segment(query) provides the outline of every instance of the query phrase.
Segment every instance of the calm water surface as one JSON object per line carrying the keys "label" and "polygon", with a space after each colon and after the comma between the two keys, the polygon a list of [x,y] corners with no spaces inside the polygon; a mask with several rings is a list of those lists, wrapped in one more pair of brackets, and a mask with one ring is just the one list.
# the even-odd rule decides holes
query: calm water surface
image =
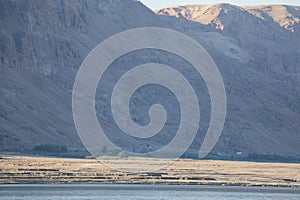
{"label": "calm water surface", "polygon": [[58,200],[62,199],[67,200],[77,200],[81,199],[88,200],[102,199],[107,200],[122,200],[127,199],[138,200],[142,199],[175,200],[189,199],[187,200],[206,199],[231,200],[235,199],[248,200],[277,200],[281,199],[300,200],[300,188],[296,189],[286,188],[287,189],[269,188],[260,188],[213,186],[181,186],[177,185],[173,186],[167,185],[154,185],[156,186],[148,185],[90,185],[85,185],[0,185],[0,200]]}

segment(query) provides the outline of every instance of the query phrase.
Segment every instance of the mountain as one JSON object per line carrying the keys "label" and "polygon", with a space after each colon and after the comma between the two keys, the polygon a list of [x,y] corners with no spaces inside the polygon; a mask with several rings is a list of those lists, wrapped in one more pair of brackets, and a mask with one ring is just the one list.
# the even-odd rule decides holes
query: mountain
{"label": "mountain", "polygon": [[[112,35],[128,29],[140,27],[161,27],[170,28],[187,34],[203,45],[215,61],[224,79],[228,101],[228,110],[224,130],[218,143],[212,153],[235,155],[236,152],[265,154],[270,153],[284,156],[291,155],[300,158],[300,66],[299,7],[293,6],[273,5],[245,7],[240,7],[227,4],[184,6],[169,7],[153,12],[137,1],[129,0],[52,0],[48,1],[30,0],[0,0],[0,145],[0,151],[23,151],[31,149],[40,144],[54,144],[65,145],[72,149],[83,149],[82,143],[77,135],[72,116],[72,107],[71,96],[76,73],[87,54],[100,42]],[[142,52],[131,55],[136,61],[128,58],[115,64],[121,67],[123,63],[134,64],[150,60],[154,57],[170,64],[182,64],[182,68],[188,65],[169,54]],[[201,133],[190,149],[192,151],[198,148],[202,138]],[[98,115],[102,115],[106,110],[97,109]],[[96,104],[102,104],[102,98],[98,96]],[[210,116],[208,112],[204,114],[204,119]]]}
{"label": "mountain", "polygon": [[52,0],[43,2],[38,0],[1,0],[0,5],[0,21],[1,27],[0,36],[1,68],[0,83],[0,150],[21,150],[32,149],[35,145],[48,143],[53,144],[66,145],[70,148],[83,148],[78,136],[77,136],[72,116],[71,103],[71,93],[76,73],[87,54],[99,43],[108,37],[124,30],[147,25],[154,26],[157,17],[149,10],[140,3],[129,0],[100,0],[78,0],[74,1],[68,0]]}
{"label": "mountain", "polygon": [[[209,26],[212,30],[202,33],[193,33],[199,37],[203,44],[207,45],[208,50],[216,62],[226,82],[229,110],[223,134],[224,143],[220,142],[219,145],[226,143],[239,151],[279,152],[284,151],[299,155],[299,121],[299,70],[300,52],[299,21],[300,7],[295,6],[275,5],[240,7],[228,4],[216,4],[214,5],[194,5],[167,7],[156,11],[159,15],[175,17],[179,20],[186,19]],[[221,54],[227,58],[221,58]]]}
{"label": "mountain", "polygon": [[[225,3],[219,3],[221,4],[209,5],[199,5],[173,6],[160,9],[155,12],[157,13],[170,16],[183,17],[189,20],[195,21],[204,24],[209,24],[215,27],[215,28],[223,30],[224,28],[229,29],[233,27],[228,27],[228,25],[238,24],[240,25],[245,22],[251,23],[247,25],[252,25],[256,26],[262,24],[271,26],[275,27],[279,25],[279,26],[292,32],[300,32],[299,26],[300,18],[299,14],[300,12],[300,6],[274,5],[245,6],[242,7],[236,6]],[[266,23],[264,23],[258,19],[263,19]]]}

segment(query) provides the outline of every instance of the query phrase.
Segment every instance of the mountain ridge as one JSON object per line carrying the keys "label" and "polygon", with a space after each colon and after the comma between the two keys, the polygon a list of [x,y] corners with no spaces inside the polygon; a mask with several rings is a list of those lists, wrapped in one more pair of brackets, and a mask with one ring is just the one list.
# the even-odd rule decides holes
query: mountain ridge
{"label": "mountain ridge", "polygon": [[[223,77],[228,97],[228,111],[223,133],[213,153],[234,155],[238,152],[248,153],[291,155],[300,157],[299,137],[300,123],[300,80],[296,74],[300,74],[300,56],[298,30],[298,14],[292,15],[292,23],[283,28],[269,18],[263,19],[256,16],[258,11],[252,8],[250,12],[233,7],[226,4],[225,9],[218,19],[210,17],[217,15],[213,11],[219,13],[218,7],[208,8],[207,24],[196,21],[192,21],[187,17],[181,17],[177,18],[170,14],[157,15],[137,1],[125,0],[85,0],[67,1],[52,0],[43,3],[37,0],[12,1],[2,0],[0,4],[0,45],[0,150],[21,151],[31,149],[36,145],[48,143],[68,146],[69,148],[82,149],[83,147],[77,135],[72,116],[71,99],[73,85],[77,71],[83,60],[94,47],[102,41],[112,35],[132,28],[149,27],[160,27],[173,29],[186,34],[204,46],[216,63]],[[171,62],[175,60],[171,55],[158,57],[158,60],[166,59]],[[138,54],[137,59],[141,61],[149,54]],[[198,149],[201,139],[194,144],[192,150]],[[101,105],[103,99],[99,98],[98,104]],[[275,15],[277,11],[267,11]],[[286,25],[286,21],[282,20],[282,26]],[[296,30],[291,31],[291,27]]]}
{"label": "mountain ridge", "polygon": [[[280,24],[283,27],[290,28],[285,24],[281,24],[279,23],[282,19],[290,17],[290,23],[292,23],[288,25],[293,25],[300,22],[300,6],[294,6],[279,4],[268,5],[246,6],[239,6],[226,3],[221,3],[217,4],[195,5],[178,5],[170,6],[163,8],[155,10],[156,13],[161,14],[178,17],[181,16],[193,21],[199,22],[204,24],[208,24],[213,21],[213,19],[223,12],[227,13],[236,10],[243,11],[247,11],[248,13],[261,18],[264,19],[264,16],[259,16],[258,12],[262,12],[267,15],[277,17],[274,21]],[[213,14],[211,19],[207,16],[209,13]],[[230,11],[227,9],[231,9]]]}

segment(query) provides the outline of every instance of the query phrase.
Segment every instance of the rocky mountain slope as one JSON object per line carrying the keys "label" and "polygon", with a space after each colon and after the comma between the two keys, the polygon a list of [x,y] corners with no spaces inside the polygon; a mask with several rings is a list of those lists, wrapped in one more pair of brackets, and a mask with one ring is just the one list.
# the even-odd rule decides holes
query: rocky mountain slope
{"label": "rocky mountain slope", "polygon": [[1,67],[0,83],[1,87],[0,124],[0,149],[5,150],[19,150],[32,148],[36,145],[45,143],[66,145],[72,148],[82,148],[74,126],[71,107],[71,93],[76,73],[86,55],[100,42],[111,35],[127,29],[146,25],[154,26],[154,22],[157,17],[140,3],[129,0],[122,1],[98,0],[85,1],[87,0],[66,1],[54,0],[44,2],[37,0],[27,0],[23,1],[13,0],[2,0],[0,4],[0,20],[1,28],[0,35]]}
{"label": "rocky mountain slope", "polygon": [[[224,79],[228,101],[227,117],[223,133],[213,153],[233,155],[237,152],[250,153],[290,155],[300,157],[300,47],[300,12],[297,6],[267,6],[241,7],[225,4],[169,7],[159,10],[156,15],[139,2],[130,0],[53,0],[49,1],[27,0],[0,0],[0,150],[15,150],[19,151],[30,149],[39,144],[60,144],[77,149],[83,148],[76,132],[72,117],[71,102],[71,94],[76,72],[85,57],[97,44],[113,34],[132,28],[153,26],[171,28],[185,33],[194,38],[204,46],[216,62]],[[149,61],[149,53],[142,52],[133,56],[138,58],[138,62]],[[169,62],[182,62],[169,55],[157,56],[159,60],[165,59]],[[199,140],[195,142],[190,150],[197,149],[202,139],[199,135]],[[98,110],[100,115],[103,110]]]}
{"label": "rocky mountain slope", "polygon": [[[167,7],[156,11],[156,13],[166,16],[173,16],[179,20],[186,19],[211,27],[211,31],[198,34],[204,37],[202,41],[225,55],[234,59],[230,61],[224,61],[211,52],[228,83],[226,84],[229,101],[229,111],[225,128],[230,134],[225,131],[223,137],[228,144],[240,150],[249,148],[245,144],[251,143],[249,151],[275,152],[267,148],[271,147],[280,151],[284,151],[293,146],[294,153],[299,154],[299,120],[299,105],[300,99],[299,92],[300,48],[299,25],[300,7],[295,6],[275,5],[240,7],[227,4],[218,4],[214,5],[195,5]],[[297,141],[293,144],[287,141],[292,140]],[[235,142],[231,141],[233,137],[237,138]],[[226,71],[222,71],[224,66]]]}

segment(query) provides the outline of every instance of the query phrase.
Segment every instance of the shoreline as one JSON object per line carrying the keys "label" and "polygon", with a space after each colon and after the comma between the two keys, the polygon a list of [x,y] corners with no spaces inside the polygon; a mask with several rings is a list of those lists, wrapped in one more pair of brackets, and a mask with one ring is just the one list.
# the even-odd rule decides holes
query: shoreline
{"label": "shoreline", "polygon": [[175,183],[98,183],[94,182],[84,183],[69,183],[71,182],[65,183],[44,183],[40,182],[42,183],[0,183],[0,188],[15,187],[55,187],[62,186],[73,187],[78,186],[83,187],[87,186],[88,187],[93,187],[93,186],[97,187],[101,186],[102,187],[108,187],[116,185],[121,187],[119,188],[126,188],[127,186],[150,187],[156,187],[167,186],[174,187],[179,186],[188,187],[192,186],[197,187],[221,188],[244,188],[247,190],[256,190],[254,189],[263,190],[289,190],[289,189],[297,191],[300,193],[300,186],[277,185],[250,185],[228,184],[197,184],[181,183],[183,184]]}
{"label": "shoreline", "polygon": [[20,156],[2,155],[3,158],[0,162],[0,184],[10,185],[15,184],[88,184],[94,185],[101,184],[109,185],[113,184],[132,185],[168,185],[173,186],[177,185],[194,186],[229,187],[244,187],[242,186],[257,188],[300,188],[300,164],[280,163],[265,163],[234,161],[206,160],[201,160],[179,159],[167,168],[156,171],[149,169],[145,169],[139,173],[132,173],[117,171],[109,168],[103,163],[108,162],[116,166],[123,166],[135,168],[140,166],[140,163],[150,163],[158,164],[163,163],[165,159],[133,158],[122,159],[110,158],[103,160],[83,159],[38,157]]}

